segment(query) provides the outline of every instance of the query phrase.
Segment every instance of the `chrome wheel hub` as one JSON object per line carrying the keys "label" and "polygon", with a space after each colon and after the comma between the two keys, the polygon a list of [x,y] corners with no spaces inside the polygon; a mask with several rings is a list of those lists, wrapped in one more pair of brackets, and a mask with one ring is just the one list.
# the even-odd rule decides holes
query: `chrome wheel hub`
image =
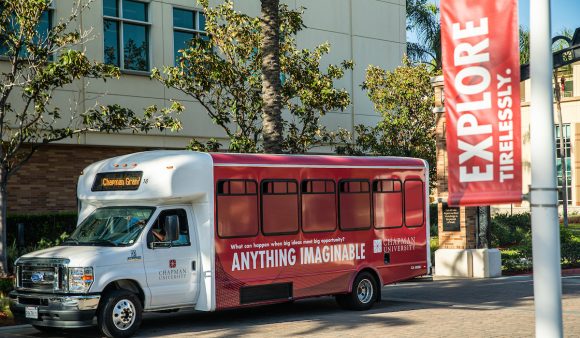
{"label": "chrome wheel hub", "polygon": [[135,321],[136,310],[134,305],[131,301],[126,299],[121,299],[123,300],[118,301],[113,310],[112,315],[113,322],[116,328],[120,330],[127,330],[132,326]]}
{"label": "chrome wheel hub", "polygon": [[370,302],[373,296],[373,286],[371,282],[367,279],[362,279],[359,283],[357,287],[357,295],[358,299],[361,303],[366,304]]}

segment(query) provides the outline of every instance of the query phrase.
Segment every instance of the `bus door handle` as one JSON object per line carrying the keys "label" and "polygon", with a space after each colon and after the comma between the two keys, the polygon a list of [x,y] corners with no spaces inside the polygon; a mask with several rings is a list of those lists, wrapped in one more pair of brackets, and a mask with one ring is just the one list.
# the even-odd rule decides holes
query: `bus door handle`
{"label": "bus door handle", "polygon": [[195,271],[196,269],[196,261],[192,261],[192,271]]}

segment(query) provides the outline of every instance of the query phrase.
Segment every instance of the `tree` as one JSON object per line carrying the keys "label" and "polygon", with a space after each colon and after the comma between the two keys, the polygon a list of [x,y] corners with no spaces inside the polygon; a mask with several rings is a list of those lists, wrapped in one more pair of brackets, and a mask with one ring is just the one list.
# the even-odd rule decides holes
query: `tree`
{"label": "tree", "polygon": [[406,4],[407,22],[406,30],[415,32],[419,42],[407,42],[407,54],[410,60],[416,63],[423,63],[429,65],[429,70],[437,73],[441,72],[442,66],[441,36],[440,11],[436,4],[428,0],[407,0]]}
{"label": "tree", "polygon": [[393,156],[418,157],[427,160],[430,166],[430,173],[431,183],[435,182],[436,165],[435,116],[432,111],[434,104],[434,94],[430,79],[430,73],[427,66],[423,64],[413,66],[408,58],[403,58],[403,65],[392,71],[387,71],[375,66],[368,66],[366,73],[366,78],[363,87],[374,104],[375,110],[381,113],[382,119],[376,126],[356,125],[354,136],[346,130],[341,130],[339,134],[340,143],[336,147],[336,153],[359,156],[367,155],[380,156],[386,155]]}
{"label": "tree", "polygon": [[[181,51],[176,66],[153,70],[152,77],[162,82],[168,87],[177,89],[198,101],[214,123],[222,128],[229,140],[228,152],[261,152],[263,132],[262,115],[263,102],[262,95],[262,67],[261,20],[235,11],[231,0],[213,8],[209,7],[207,0],[202,0],[206,21],[206,30],[210,38],[197,37],[192,40],[190,46]],[[281,94],[281,105],[288,117],[282,120],[286,133],[282,134],[282,151],[289,153],[302,153],[313,147],[329,142],[332,136],[319,121],[327,111],[342,110],[350,104],[350,97],[346,89],[334,89],[334,81],[343,77],[345,71],[352,68],[352,61],[345,61],[340,65],[329,65],[325,71],[321,70],[321,59],[331,50],[327,42],[311,50],[297,48],[294,37],[303,28],[302,11],[289,9],[282,3],[279,10],[280,20],[280,66],[283,79]],[[216,151],[222,146],[216,139],[204,143],[194,138],[189,147],[195,150]]]}
{"label": "tree", "polygon": [[529,30],[525,27],[521,25],[519,27],[519,40],[520,60],[520,65],[529,64],[530,56],[530,34]]}
{"label": "tree", "polygon": [[61,113],[61,109],[52,104],[52,98],[55,90],[74,83],[83,78],[96,78],[105,80],[119,77],[119,69],[113,66],[90,61],[79,47],[90,38],[90,31],[80,32],[76,29],[77,19],[90,3],[76,0],[70,15],[45,31],[38,30],[41,15],[48,10],[49,0],[4,0],[0,6],[0,52],[6,57],[6,61],[0,61],[2,85],[0,89],[0,137],[2,144],[0,148],[0,224],[2,237],[0,241],[0,274],[7,274],[6,239],[6,219],[8,184],[10,177],[28,161],[38,149],[44,145],[91,131],[111,133],[127,129],[133,132],[146,132],[154,128],[180,128],[180,123],[171,116],[172,111],[181,111],[181,106],[176,103],[169,108],[159,111],[153,106],[148,108],[141,117],[132,111],[116,105],[110,106],[94,106],[85,111],[78,111],[78,106],[72,107],[65,118]]}
{"label": "tree", "polygon": [[262,117],[264,148],[265,153],[282,153],[283,128],[281,110],[280,52],[280,35],[279,0],[261,0],[261,30],[262,34],[261,45],[263,55],[262,60],[262,92],[263,108]]}

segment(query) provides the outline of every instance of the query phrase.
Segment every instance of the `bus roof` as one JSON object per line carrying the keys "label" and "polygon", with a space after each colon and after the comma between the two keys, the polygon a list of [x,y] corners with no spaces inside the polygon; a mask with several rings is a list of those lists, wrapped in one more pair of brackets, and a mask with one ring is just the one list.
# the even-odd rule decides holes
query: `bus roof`
{"label": "bus roof", "polygon": [[423,159],[398,157],[376,156],[360,156],[362,157],[348,156],[316,155],[286,155],[264,154],[245,154],[223,153],[210,153],[215,166],[241,165],[256,166],[310,166],[333,167],[426,167],[426,163]]}

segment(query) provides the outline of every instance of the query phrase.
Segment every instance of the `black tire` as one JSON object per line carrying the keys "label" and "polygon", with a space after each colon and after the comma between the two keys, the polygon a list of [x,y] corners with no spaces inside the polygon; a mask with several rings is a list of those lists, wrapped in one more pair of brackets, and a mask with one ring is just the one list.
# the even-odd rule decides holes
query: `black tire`
{"label": "black tire", "polygon": [[378,292],[381,292],[378,288],[378,283],[373,275],[368,272],[360,272],[353,281],[352,292],[347,294],[336,295],[336,301],[340,307],[349,310],[362,311],[370,309],[377,300],[378,298]]}
{"label": "black tire", "polygon": [[136,294],[126,290],[113,290],[106,295],[102,301],[97,312],[97,319],[98,327],[105,336],[113,338],[122,337],[129,337],[135,334],[141,324],[142,316],[142,305]]}
{"label": "black tire", "polygon": [[65,330],[62,328],[58,327],[42,326],[36,325],[32,325],[35,329],[44,333],[52,333],[52,334],[57,333],[61,333]]}

